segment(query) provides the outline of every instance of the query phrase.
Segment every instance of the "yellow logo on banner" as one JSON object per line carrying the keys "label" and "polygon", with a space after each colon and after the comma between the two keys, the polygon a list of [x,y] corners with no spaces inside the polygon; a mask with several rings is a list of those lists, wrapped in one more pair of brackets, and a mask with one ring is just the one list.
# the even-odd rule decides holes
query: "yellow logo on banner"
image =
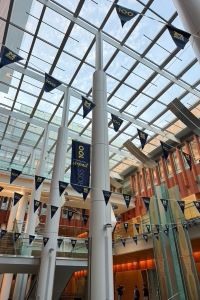
{"label": "yellow logo on banner", "polygon": [[16,58],[17,55],[11,51],[9,51],[5,56],[12,61]]}
{"label": "yellow logo on banner", "polygon": [[173,34],[174,38],[178,39],[182,41],[185,41],[184,36],[180,33],[179,33],[176,31],[174,31]]}

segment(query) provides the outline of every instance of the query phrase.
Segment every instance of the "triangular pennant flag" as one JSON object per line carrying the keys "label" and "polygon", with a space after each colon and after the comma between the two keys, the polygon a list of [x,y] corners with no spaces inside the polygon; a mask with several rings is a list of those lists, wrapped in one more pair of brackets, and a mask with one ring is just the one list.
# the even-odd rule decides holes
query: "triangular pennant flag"
{"label": "triangular pennant flag", "polygon": [[73,211],[68,209],[67,214],[67,215],[69,222],[72,218],[74,213]]}
{"label": "triangular pennant flag", "polygon": [[185,206],[185,201],[177,200],[179,201],[177,201],[181,209],[183,214],[184,214]]}
{"label": "triangular pennant flag", "polygon": [[108,204],[110,197],[112,193],[113,192],[103,190],[103,193],[106,205]]}
{"label": "triangular pennant flag", "polygon": [[59,181],[59,195],[61,196],[67,187],[69,183],[61,181]]}
{"label": "triangular pennant flag", "polygon": [[200,201],[193,201],[193,202],[199,213],[200,213]]}
{"label": "triangular pennant flag", "polygon": [[84,225],[86,225],[88,220],[88,216],[85,214],[83,215],[82,216],[82,217]]}
{"label": "triangular pennant flag", "polygon": [[72,239],[71,238],[71,243],[73,250],[75,248],[77,241],[78,240]]}
{"label": "triangular pennant flag", "polygon": [[140,224],[138,223],[136,223],[134,224],[137,231],[139,234]]}
{"label": "triangular pennant flag", "polygon": [[53,205],[51,205],[51,218],[53,218],[53,217],[57,211],[58,209],[58,207]]}
{"label": "triangular pennant flag", "polygon": [[14,207],[18,202],[23,196],[23,195],[16,192],[14,192],[13,205]]}
{"label": "triangular pennant flag", "polygon": [[123,27],[126,22],[129,21],[137,15],[139,14],[139,12],[132,10],[122,6],[116,4],[115,6],[116,8],[117,13],[120,19],[122,27]]}
{"label": "triangular pennant flag", "polygon": [[2,229],[0,233],[0,239],[4,238],[3,237],[3,235],[4,237],[7,232],[7,230]]}
{"label": "triangular pennant flag", "polygon": [[3,191],[4,187],[1,187],[0,185],[0,192]]}
{"label": "triangular pennant flag", "polygon": [[142,131],[138,129],[137,129],[141,145],[142,149],[143,149],[146,144],[148,136],[148,134],[143,131]]}
{"label": "triangular pennant flag", "polygon": [[129,224],[128,223],[124,223],[124,228],[126,232],[127,232]]}
{"label": "triangular pennant flag", "polygon": [[88,195],[90,191],[90,188],[88,187],[83,187],[83,200],[85,201],[86,200]]}
{"label": "triangular pennant flag", "polygon": [[158,241],[159,239],[159,233],[158,232],[154,232],[154,236]]}
{"label": "triangular pennant flag", "polygon": [[169,234],[169,225],[165,225],[164,233],[167,235]]}
{"label": "triangular pennant flag", "polygon": [[123,194],[124,200],[127,208],[129,208],[130,203],[131,199],[131,195],[125,194]]}
{"label": "triangular pennant flag", "polygon": [[162,149],[164,159],[167,160],[169,153],[170,148],[171,150],[171,146],[161,141],[160,142]]}
{"label": "triangular pennant flag", "polygon": [[160,225],[159,224],[155,224],[156,229],[159,234],[160,231]]}
{"label": "triangular pennant flag", "polygon": [[171,36],[177,47],[181,48],[179,49],[184,49],[185,46],[189,40],[189,39],[191,35],[190,33],[186,32],[175,27],[171,25],[166,25],[167,29],[168,29]]}
{"label": "triangular pennant flag", "polygon": [[1,56],[0,67],[1,68],[6,65],[23,60],[23,58],[5,46],[2,46],[0,56]]}
{"label": "triangular pennant flag", "polygon": [[62,243],[63,243],[63,239],[59,238],[58,240],[57,238],[57,243],[59,249]]}
{"label": "triangular pennant flag", "polygon": [[34,214],[40,206],[41,204],[41,202],[37,200],[34,200]]}
{"label": "triangular pennant flag", "polygon": [[35,175],[35,189],[37,190],[43,182],[45,179],[46,178],[41,176]]}
{"label": "triangular pennant flag", "polygon": [[172,229],[177,231],[178,229],[177,224],[172,224]]}
{"label": "triangular pennant flag", "polygon": [[88,114],[95,106],[95,104],[93,102],[82,96],[83,113],[83,118],[85,118]]}
{"label": "triangular pennant flag", "polygon": [[148,242],[148,235],[147,234],[143,234],[143,237],[146,242]]}
{"label": "triangular pennant flag", "polygon": [[20,236],[22,234],[20,233],[14,233],[14,241],[16,242]]}
{"label": "triangular pennant flag", "polygon": [[114,129],[115,132],[119,132],[118,131],[121,126],[123,122],[124,121],[117,116],[113,114],[111,114],[112,121]]}
{"label": "triangular pennant flag", "polygon": [[47,237],[43,237],[43,242],[44,248],[49,240],[49,238]]}
{"label": "triangular pennant flag", "polygon": [[35,238],[35,235],[29,235],[29,245],[31,245]]}
{"label": "triangular pennant flag", "polygon": [[122,245],[125,247],[126,243],[126,239],[125,238],[121,238]]}
{"label": "triangular pennant flag", "polygon": [[136,245],[137,243],[137,239],[138,241],[137,236],[133,236],[133,240],[135,243]]}
{"label": "triangular pennant flag", "polygon": [[184,152],[182,152],[185,159],[191,171],[192,167],[192,159],[191,155],[188,154]]}
{"label": "triangular pennant flag", "polygon": [[11,169],[10,182],[10,184],[23,172],[15,169]]}
{"label": "triangular pennant flag", "polygon": [[184,221],[182,224],[183,228],[187,230],[188,230],[188,225],[187,221]]}
{"label": "triangular pennant flag", "polygon": [[150,224],[146,224],[147,231],[150,232],[151,226]]}
{"label": "triangular pennant flag", "polygon": [[148,213],[149,210],[150,202],[150,197],[142,197],[144,204]]}
{"label": "triangular pennant flag", "polygon": [[166,212],[167,212],[168,206],[168,200],[166,199],[160,199]]}
{"label": "triangular pennant flag", "polygon": [[45,92],[49,92],[61,85],[61,82],[50,75],[46,73],[45,72],[45,77],[44,90]]}
{"label": "triangular pennant flag", "polygon": [[112,240],[112,247],[113,249],[115,245],[115,241],[113,240]]}
{"label": "triangular pennant flag", "polygon": [[87,238],[85,241],[85,245],[88,250],[89,244],[89,242]]}

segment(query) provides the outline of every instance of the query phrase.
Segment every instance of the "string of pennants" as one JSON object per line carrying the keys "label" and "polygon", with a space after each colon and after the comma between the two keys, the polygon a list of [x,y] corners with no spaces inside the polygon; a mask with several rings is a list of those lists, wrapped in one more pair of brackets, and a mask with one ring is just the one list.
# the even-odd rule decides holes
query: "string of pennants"
{"label": "string of pennants", "polygon": [[[12,232],[13,234],[13,241],[16,242],[17,242],[22,235],[21,233],[17,232]],[[28,245],[30,246],[32,244],[36,237],[35,235],[29,235],[28,238]],[[3,229],[1,229],[0,232],[0,241],[8,233],[7,230]],[[58,238],[57,240],[57,244],[58,248],[60,248],[64,240],[64,238]],[[71,244],[72,246],[72,250],[74,249],[77,243],[77,240],[75,239],[70,239]],[[42,239],[44,247],[45,247],[49,240],[49,238],[47,237],[43,237]],[[85,239],[85,246],[88,250],[88,243],[89,245],[88,239]]]}
{"label": "string of pennants", "polygon": [[[188,228],[194,225],[199,225],[195,220],[185,221],[181,223],[174,223],[162,225],[158,224],[148,224],[142,225],[143,227],[145,226],[147,231],[142,234],[139,234],[140,228],[141,225],[139,223],[135,223],[134,225],[138,235],[134,235],[133,237],[122,238],[122,237],[119,239],[124,247],[126,246],[126,240],[129,239],[133,239],[133,240],[137,246],[138,240],[145,240],[147,243],[149,239],[149,235],[150,235],[157,240],[159,240],[159,236],[162,232],[167,236],[169,235],[169,231],[171,230],[177,232],[178,234],[178,227],[181,226],[182,226],[183,229],[188,230]],[[124,223],[124,229],[127,233],[129,225],[128,223]]]}
{"label": "string of pennants", "polygon": [[125,7],[117,4],[115,4],[116,11],[119,18],[121,22],[122,28],[125,24],[125,23],[129,21],[138,15],[142,15],[146,17],[154,20],[165,25],[169,32],[169,33],[177,47],[180,49],[184,49],[185,46],[188,42],[190,38],[191,34],[187,32],[175,27],[170,24],[164,23],[163,21],[157,20],[153,18],[146,15],[142,14],[139,12]]}
{"label": "string of pennants", "polygon": [[[82,196],[84,201],[86,200],[89,193],[92,188],[90,187],[84,186],[77,184],[72,183],[71,186],[76,190],[77,187],[81,187]],[[12,183],[23,173],[20,171],[12,168],[11,171],[10,179],[10,183]],[[59,182],[59,195],[62,196],[62,195],[69,184],[68,182],[60,181]],[[43,182],[45,179],[45,177],[35,175],[35,189],[37,190]],[[105,201],[106,205],[107,205],[112,194],[121,194],[119,193],[108,191],[102,190]],[[127,208],[129,208],[130,203],[132,196],[127,194],[122,194],[125,202]],[[23,195],[18,193],[14,193],[14,205],[16,205]],[[41,201],[35,199],[34,202],[34,211],[35,213],[40,206],[41,204]],[[58,207],[51,205],[51,217],[52,219],[58,209]]]}

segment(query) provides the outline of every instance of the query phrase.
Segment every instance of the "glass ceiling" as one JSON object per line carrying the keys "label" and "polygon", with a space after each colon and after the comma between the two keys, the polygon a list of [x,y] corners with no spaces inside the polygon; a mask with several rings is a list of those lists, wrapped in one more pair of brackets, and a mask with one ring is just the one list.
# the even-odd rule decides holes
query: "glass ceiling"
{"label": "glass ceiling", "polygon": [[45,71],[75,90],[70,102],[69,128],[70,132],[69,146],[66,152],[66,169],[65,180],[69,180],[70,174],[71,142],[73,138],[91,143],[91,113],[83,120],[82,115],[82,109],[79,94],[92,99],[92,77],[95,70],[95,32],[100,29],[103,33],[104,69],[107,75],[107,82],[108,112],[112,110],[122,112],[123,124],[118,133],[113,130],[110,113],[108,115],[109,120],[110,168],[112,175],[117,177],[128,168],[139,163],[122,145],[129,139],[140,148],[140,144],[137,134],[137,128],[143,130],[150,135],[143,152],[151,157],[151,152],[157,148],[160,140],[165,141],[169,140],[169,134],[177,134],[185,128],[184,124],[176,119],[175,115],[168,110],[166,105],[176,98],[199,117],[200,101],[200,68],[190,43],[182,50],[176,47],[167,30],[162,22],[172,24],[180,29],[184,29],[171,0],[120,0],[118,4],[137,11],[141,13],[122,27],[112,0],[87,0],[83,1],[73,0],[15,0],[14,5],[10,5],[7,17],[0,12],[0,24],[4,31],[3,43],[24,58],[21,62],[7,66],[0,70],[0,137],[1,141],[0,158],[1,169],[17,168],[28,174],[32,174],[40,155],[45,125],[50,124],[47,165],[45,177],[51,177],[58,128],[61,122],[63,91],[58,89],[48,93],[42,91]]}

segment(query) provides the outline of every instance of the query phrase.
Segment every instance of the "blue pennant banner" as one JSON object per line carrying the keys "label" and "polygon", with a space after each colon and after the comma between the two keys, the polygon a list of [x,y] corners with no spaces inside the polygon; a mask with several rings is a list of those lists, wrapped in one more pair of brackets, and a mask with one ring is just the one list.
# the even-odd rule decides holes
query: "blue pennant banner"
{"label": "blue pennant banner", "polygon": [[41,176],[35,175],[35,189],[37,190],[43,182],[45,179],[46,178]]}
{"label": "blue pennant banner", "polygon": [[142,131],[138,129],[137,129],[141,145],[142,149],[143,149],[146,144],[148,136],[148,134],[143,131]]}
{"label": "blue pennant banner", "polygon": [[49,240],[49,238],[47,237],[43,237],[43,242],[44,248]]}
{"label": "blue pennant banner", "polygon": [[151,229],[151,225],[149,224],[146,225],[146,226],[148,233],[149,233]]}
{"label": "blue pennant banner", "polygon": [[11,171],[10,180],[10,184],[14,182],[14,180],[16,180],[18,176],[21,176],[19,175],[23,172],[12,168]]}
{"label": "blue pennant banner", "polygon": [[74,212],[73,211],[68,209],[67,213],[67,217],[69,221],[72,219]]}
{"label": "blue pennant banner", "polygon": [[119,132],[118,131],[121,126],[123,122],[124,121],[117,116],[113,114],[111,114],[112,121],[114,129],[115,132]]}
{"label": "blue pennant banner", "polygon": [[14,241],[16,242],[19,238],[21,234],[22,233],[14,233]]}
{"label": "blue pennant banner", "polygon": [[137,15],[139,14],[139,12],[132,10],[122,6],[116,4],[115,6],[116,8],[117,13],[120,19],[122,27],[123,27],[126,22],[129,21]]}
{"label": "blue pennant banner", "polygon": [[75,248],[77,241],[78,240],[72,239],[71,238],[71,243],[73,250]]}
{"label": "blue pennant banner", "polygon": [[133,240],[135,243],[136,245],[137,243],[137,239],[138,241],[137,236],[133,236]]}
{"label": "blue pennant banner", "polygon": [[175,27],[171,25],[166,25],[167,29],[168,29],[171,36],[177,47],[181,49],[184,49],[185,46],[188,42],[191,35],[190,33],[186,32]]}
{"label": "blue pennant banner", "polygon": [[83,187],[83,200],[85,201],[86,200],[88,195],[90,191],[90,188],[88,187]]}
{"label": "blue pennant banner", "polygon": [[34,200],[34,214],[40,206],[41,204],[41,202],[37,200]]}
{"label": "blue pennant banner", "polygon": [[193,201],[193,202],[199,213],[200,213],[200,201]]}
{"label": "blue pennant banner", "polygon": [[63,239],[59,238],[58,240],[57,238],[57,242],[58,248],[60,248],[62,243],[63,243]]}
{"label": "blue pennant banner", "polygon": [[131,195],[125,194],[123,194],[124,200],[127,208],[129,208],[130,203],[131,199]]}
{"label": "blue pennant banner", "polygon": [[49,92],[53,90],[62,84],[61,82],[50,75],[46,73],[45,72],[45,77],[44,90],[45,92]]}
{"label": "blue pennant banner", "polygon": [[148,235],[147,234],[143,234],[143,237],[146,242],[148,242]]}
{"label": "blue pennant banner", "polygon": [[168,206],[168,200],[166,199],[160,199],[166,212],[167,212]]}
{"label": "blue pennant banner", "polygon": [[53,205],[51,205],[51,218],[53,218],[53,217],[57,211],[58,209],[58,207]]}
{"label": "blue pennant banner", "polygon": [[162,149],[164,159],[167,160],[169,154],[169,150],[172,149],[170,148],[172,147],[167,144],[161,141],[160,142]]}
{"label": "blue pennant banner", "polygon": [[1,59],[0,64],[0,68],[1,68],[6,65],[23,60],[23,58],[5,46],[2,46],[0,55]]}
{"label": "blue pennant banner", "polygon": [[84,225],[86,225],[88,220],[88,215],[84,214],[83,213],[82,218]]}
{"label": "blue pennant banner", "polygon": [[67,187],[69,183],[61,181],[59,181],[59,195],[61,196]]}
{"label": "blue pennant banner", "polygon": [[35,238],[35,235],[29,235],[29,245],[31,245]]}
{"label": "blue pennant banner", "polygon": [[84,119],[95,106],[95,104],[93,102],[82,96],[83,113],[83,117]]}
{"label": "blue pennant banner", "polygon": [[7,231],[7,230],[2,229],[0,232],[0,239],[1,239],[6,235]]}
{"label": "blue pennant banner", "polygon": [[191,155],[188,154],[184,152],[182,152],[185,159],[191,171],[192,167],[192,159]]}
{"label": "blue pennant banner", "polygon": [[126,239],[125,238],[121,238],[122,245],[125,247],[126,245]]}
{"label": "blue pennant banner", "polygon": [[150,197],[142,197],[144,204],[148,213],[149,210],[150,202]]}
{"label": "blue pennant banner", "polygon": [[107,205],[111,196],[112,192],[103,190],[103,193],[106,205]]}
{"label": "blue pennant banner", "polygon": [[140,224],[138,223],[136,223],[134,224],[137,231],[139,234]]}
{"label": "blue pennant banner", "polygon": [[128,223],[124,223],[124,228],[127,233],[128,229],[129,224]]}
{"label": "blue pennant banner", "polygon": [[71,167],[71,177],[70,181],[73,188],[79,193],[83,193],[83,187],[85,186],[89,186],[90,180],[90,146],[91,145],[80,142],[72,140],[72,146]]}
{"label": "blue pennant banner", "polygon": [[180,207],[183,214],[184,214],[185,206],[185,201],[177,200],[179,201],[177,201]]}
{"label": "blue pennant banner", "polygon": [[13,202],[13,206],[15,206],[23,196],[23,195],[16,192],[14,194]]}

